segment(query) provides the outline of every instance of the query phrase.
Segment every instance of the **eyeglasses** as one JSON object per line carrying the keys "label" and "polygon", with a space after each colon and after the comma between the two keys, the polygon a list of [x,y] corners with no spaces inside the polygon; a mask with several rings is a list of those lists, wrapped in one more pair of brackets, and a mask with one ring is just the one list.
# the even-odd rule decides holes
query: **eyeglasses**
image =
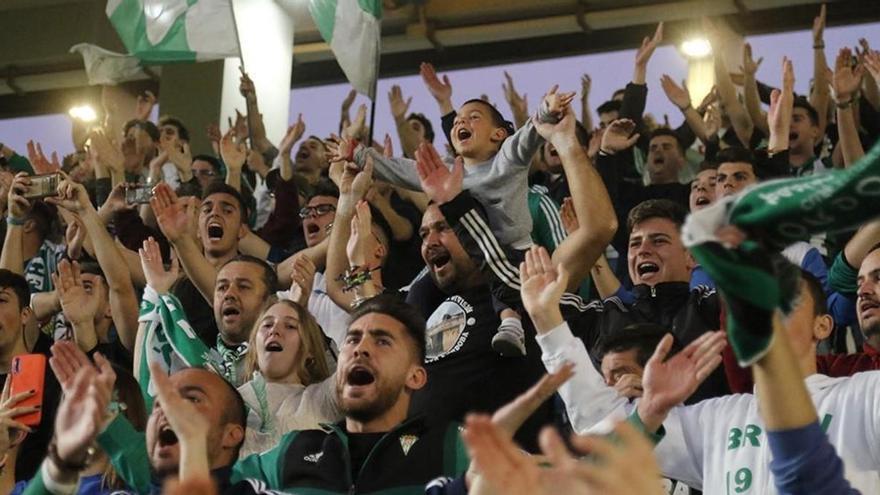
{"label": "eyeglasses", "polygon": [[309,218],[310,217],[314,218],[322,216],[336,211],[336,207],[331,204],[319,204],[319,205],[308,207],[304,207],[300,210],[299,215],[301,219]]}

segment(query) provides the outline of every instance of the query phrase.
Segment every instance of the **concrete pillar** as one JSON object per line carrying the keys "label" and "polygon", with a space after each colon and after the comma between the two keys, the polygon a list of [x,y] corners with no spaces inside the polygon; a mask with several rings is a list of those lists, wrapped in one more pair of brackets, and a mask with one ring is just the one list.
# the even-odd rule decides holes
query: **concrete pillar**
{"label": "concrete pillar", "polygon": [[[255,84],[258,100],[268,138],[277,145],[287,128],[289,121],[290,86],[293,56],[293,20],[286,11],[272,0],[238,0],[233,2],[245,67]],[[239,91],[239,59],[227,59],[224,64],[220,112],[221,129],[226,130],[227,117],[234,116],[236,107],[244,114],[245,102]]]}
{"label": "concrete pillar", "polygon": [[[293,20],[272,0],[233,0],[245,67],[255,83],[260,108],[269,139],[277,144],[288,126],[293,46]],[[167,64],[163,66],[160,87],[160,115],[173,115],[184,121],[189,128],[193,153],[213,153],[205,134],[206,125],[218,122],[223,132],[228,129],[227,118],[235,116],[235,108],[245,113],[246,107],[244,99],[239,92],[239,58],[231,58],[224,60],[191,64]]]}

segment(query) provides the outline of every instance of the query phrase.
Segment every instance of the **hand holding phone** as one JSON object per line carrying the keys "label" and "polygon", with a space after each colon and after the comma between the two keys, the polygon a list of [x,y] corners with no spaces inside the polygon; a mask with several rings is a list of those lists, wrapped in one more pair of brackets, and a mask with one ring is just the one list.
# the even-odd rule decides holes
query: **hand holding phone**
{"label": "hand holding phone", "polygon": [[58,185],[62,179],[60,173],[52,173],[48,174],[35,175],[29,177],[30,183],[28,189],[24,192],[23,197],[30,199],[40,199],[48,197],[53,197],[58,195],[57,190]]}
{"label": "hand holding phone", "polygon": [[42,354],[24,354],[13,357],[9,378],[10,386],[10,397],[31,393],[16,404],[20,408],[28,407],[30,412],[15,419],[22,424],[29,426],[39,426],[42,416],[41,406],[42,408],[45,382],[45,374],[47,362],[46,356]]}
{"label": "hand holding phone", "polygon": [[151,186],[147,185],[133,185],[131,186],[126,186],[125,191],[125,195],[126,203],[130,205],[135,205],[148,204],[153,195]]}

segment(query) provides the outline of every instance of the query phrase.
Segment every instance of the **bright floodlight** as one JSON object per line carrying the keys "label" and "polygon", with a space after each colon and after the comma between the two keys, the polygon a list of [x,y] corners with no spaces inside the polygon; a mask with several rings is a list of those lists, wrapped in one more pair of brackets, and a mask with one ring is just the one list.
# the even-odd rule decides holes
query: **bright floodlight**
{"label": "bright floodlight", "polygon": [[681,45],[681,50],[684,55],[691,58],[701,58],[709,55],[712,51],[711,43],[704,38],[695,38],[684,41]]}
{"label": "bright floodlight", "polygon": [[70,117],[79,120],[86,122],[91,122],[97,120],[97,115],[95,111],[91,106],[87,105],[78,105],[70,108],[69,113]]}

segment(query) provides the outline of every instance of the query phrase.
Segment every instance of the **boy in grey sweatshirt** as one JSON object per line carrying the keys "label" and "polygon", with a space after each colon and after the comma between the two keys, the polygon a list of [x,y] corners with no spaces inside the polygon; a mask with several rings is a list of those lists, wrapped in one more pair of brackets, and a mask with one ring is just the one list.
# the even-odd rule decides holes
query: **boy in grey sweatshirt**
{"label": "boy in grey sweatshirt", "polygon": [[[528,206],[528,176],[530,161],[543,141],[531,119],[514,132],[513,127],[494,106],[483,100],[473,98],[460,107],[457,113],[450,136],[452,147],[464,162],[463,187],[485,208],[491,229],[501,243],[518,251],[524,251],[531,246],[532,221]],[[360,145],[350,152],[354,162],[363,167],[368,156],[373,159],[375,176],[379,179],[410,190],[420,191],[421,187],[415,161],[407,158],[387,158],[372,148]],[[522,326],[519,315],[507,306],[496,300],[496,307],[502,320],[499,332],[493,340],[493,347],[503,355],[525,355]],[[544,97],[535,118],[539,122],[556,123],[564,109],[574,97],[574,93],[558,93],[555,85]]]}

